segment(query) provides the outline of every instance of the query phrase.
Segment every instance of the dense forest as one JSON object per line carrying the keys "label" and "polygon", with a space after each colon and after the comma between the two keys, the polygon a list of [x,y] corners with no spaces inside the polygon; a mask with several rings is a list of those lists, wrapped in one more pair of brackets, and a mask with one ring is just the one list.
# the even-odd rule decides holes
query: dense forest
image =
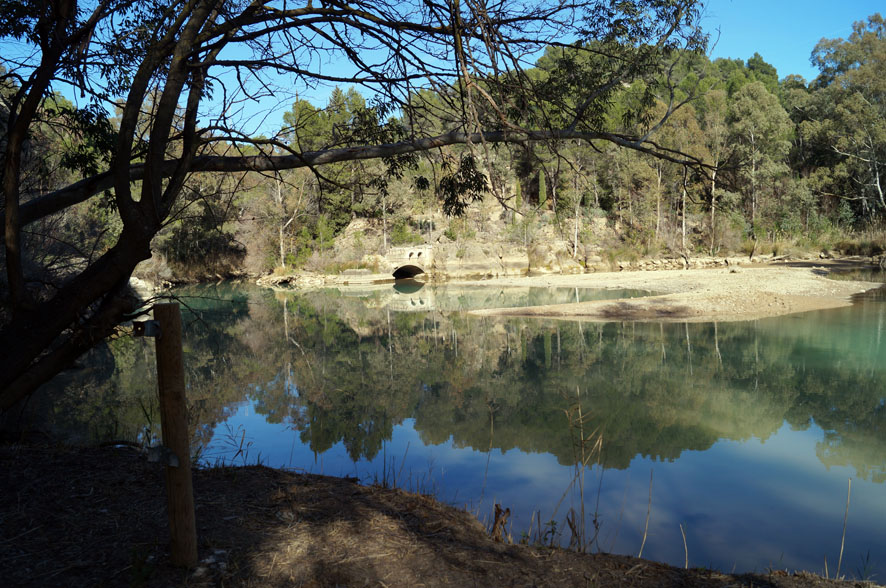
{"label": "dense forest", "polygon": [[[496,232],[484,237],[525,249],[553,234],[578,265],[605,248],[611,257],[773,252],[793,248],[872,254],[882,253],[886,148],[886,21],[878,14],[856,23],[848,39],[823,40],[810,52],[820,74],[810,81],[778,71],[762,57],[709,60],[699,20],[703,4],[693,0],[642,0],[520,7],[503,4],[495,11],[455,4],[354,3],[279,9],[268,2],[174,4],[167,8],[141,2],[109,2],[87,7],[59,0],[42,4],[7,2],[9,18],[0,28],[6,47],[0,69],[4,245],[0,344],[15,351],[2,362],[3,407],[20,398],[105,337],[134,309],[123,290],[133,271],[168,281],[306,269],[331,272],[367,265],[394,244],[471,241],[492,218]],[[277,128],[243,122],[253,94],[275,95],[264,72],[289,73],[308,85],[337,84],[325,104],[313,104],[295,95]],[[353,76],[323,73],[318,54],[343,57],[357,69]],[[334,250],[337,237],[353,224],[373,230],[353,233],[348,247]],[[389,55],[370,64],[359,51]],[[229,46],[250,56],[224,57]]]}
{"label": "dense forest", "polygon": [[[427,241],[423,230],[431,219],[443,219],[446,239],[470,239],[477,229],[464,219],[465,205],[446,196],[456,183],[472,197],[494,202],[506,224],[498,238],[526,246],[540,226],[552,224],[574,250],[588,246],[616,247],[624,255],[748,253],[756,248],[830,250],[871,255],[883,251],[882,220],[886,210],[884,154],[886,150],[886,23],[879,14],[856,23],[849,39],[823,40],[811,52],[821,74],[811,82],[795,75],[782,76],[758,53],[747,59],[708,59],[704,54],[682,54],[667,69],[680,106],[661,123],[667,105],[656,97],[650,112],[638,117],[637,102],[646,99],[648,86],[667,87],[661,80],[639,80],[620,89],[601,112],[606,126],[626,135],[653,132],[653,140],[663,148],[691,156],[693,167],[608,142],[552,140],[512,145],[447,146],[404,161],[357,161],[297,170],[194,175],[187,182],[184,204],[154,242],[154,255],[169,280],[303,268],[328,271],[360,265],[365,253],[383,253],[388,246]],[[322,106],[298,99],[283,116],[284,125],[274,135],[300,151],[316,151],[358,144],[366,132],[383,133],[391,140],[406,132],[439,133],[459,119],[457,91],[424,92],[422,118],[404,117],[377,104],[352,87],[336,87]],[[41,103],[44,121],[29,137],[23,177],[24,192],[57,190],[100,166],[107,146],[98,139],[114,136],[120,120],[79,109],[58,93]],[[73,207],[64,216],[47,218],[26,235],[43,265],[71,263],[71,258],[94,256],[110,246],[123,227],[109,211],[114,205],[108,194]],[[526,74],[543,89],[557,80],[558,100],[574,101],[563,81],[585,54],[563,47],[549,47]],[[349,259],[332,259],[333,240],[352,220],[371,219],[383,232],[382,242],[357,247]],[[279,148],[263,137],[216,147],[253,155]],[[616,228],[617,241],[595,244],[591,219],[602,219]],[[557,118],[555,107],[542,110],[529,103],[521,118]],[[7,100],[12,94],[12,78],[5,78]]]}

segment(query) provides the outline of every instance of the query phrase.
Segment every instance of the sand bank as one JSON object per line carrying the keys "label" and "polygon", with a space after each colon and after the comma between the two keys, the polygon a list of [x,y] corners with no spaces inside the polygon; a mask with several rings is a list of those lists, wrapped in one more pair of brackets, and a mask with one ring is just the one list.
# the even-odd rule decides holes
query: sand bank
{"label": "sand bank", "polygon": [[854,295],[882,286],[878,283],[836,280],[825,277],[829,271],[823,267],[738,267],[732,268],[623,272],[495,278],[483,282],[488,285],[511,286],[568,287],[647,290],[654,294],[637,298],[527,307],[477,310],[474,314],[490,316],[538,316],[556,318],[579,318],[604,321],[618,320],[727,321],[748,320],[823,309],[837,308],[850,305]]}

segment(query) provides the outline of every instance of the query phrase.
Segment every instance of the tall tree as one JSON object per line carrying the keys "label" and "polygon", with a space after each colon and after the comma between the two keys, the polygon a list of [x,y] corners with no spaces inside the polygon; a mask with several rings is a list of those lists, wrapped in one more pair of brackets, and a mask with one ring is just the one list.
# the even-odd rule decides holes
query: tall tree
{"label": "tall tree", "polygon": [[[662,139],[678,151],[690,153],[702,160],[709,161],[711,157],[707,152],[704,135],[699,126],[694,108],[690,105],[674,115],[662,129]],[[675,175],[675,193],[679,194],[680,228],[680,250],[683,255],[688,255],[687,242],[687,207],[690,196],[690,179],[689,169],[685,166],[679,166],[679,170]]]}
{"label": "tall tree", "polygon": [[816,47],[812,57],[821,72],[813,85],[815,89],[811,107],[815,114],[803,127],[804,134],[829,151],[833,158],[823,161],[832,170],[824,184],[824,190],[855,203],[861,219],[886,213],[886,20],[878,13],[864,21],[856,22],[848,39],[822,40]]}
{"label": "tall tree", "polygon": [[776,97],[767,91],[766,87],[760,82],[753,82],[739,89],[730,108],[729,118],[732,138],[735,143],[736,152],[741,158],[743,165],[739,174],[743,192],[748,202],[751,225],[757,222],[758,206],[761,195],[777,176],[786,174],[788,170],[785,161],[790,147],[791,121]]}
{"label": "tall tree", "polygon": [[[610,97],[626,83],[655,74],[664,56],[678,49],[702,50],[706,38],[697,26],[701,6],[696,0],[604,0],[474,3],[405,0],[326,0],[297,7],[269,0],[174,0],[166,4],[141,0],[96,0],[80,6],[76,0],[5,0],[0,40],[14,40],[25,50],[5,54],[8,70],[1,81],[17,87],[8,99],[2,173],[4,246],[8,292],[0,337],[0,409],[9,407],[111,333],[134,307],[125,292],[134,266],[151,256],[151,241],[181,206],[180,196],[192,172],[280,170],[381,157],[392,170],[402,169],[416,153],[456,142],[480,147],[488,143],[574,138],[602,140],[674,160],[692,162],[682,154],[659,147],[646,136],[627,135],[607,128],[601,115]],[[354,83],[370,89],[387,109],[418,110],[422,105],[412,100],[420,88],[454,88],[459,122],[433,137],[406,126],[387,127],[382,113],[375,128],[361,126],[346,147],[304,152],[278,137],[256,142],[251,109],[257,96],[281,97],[318,83]],[[119,108],[118,125],[106,169],[64,187],[27,197],[21,191],[22,148],[38,119],[41,105],[56,83],[72,86],[97,116],[113,107]],[[106,191],[110,191],[122,228],[114,244],[73,274],[59,275],[50,289],[40,289],[26,274],[21,234],[25,226]],[[567,38],[591,58],[582,63],[564,62],[549,82],[535,83],[524,74],[527,58]],[[445,179],[447,209],[457,211],[481,194],[487,180],[471,157],[464,157]],[[555,126],[543,118],[519,119],[528,104],[546,101],[558,105],[566,91],[583,95]],[[222,154],[220,144],[238,146],[252,141],[285,150],[284,156],[263,150],[261,155]],[[328,63],[346,64],[342,70],[329,70]]]}
{"label": "tall tree", "polygon": [[760,54],[755,52],[753,56],[747,60],[747,68],[751,75],[751,79],[762,83],[770,93],[777,95],[779,87],[777,70],[774,66],[766,62]]}
{"label": "tall tree", "polygon": [[717,175],[719,167],[730,157],[728,120],[728,102],[726,92],[722,90],[712,90],[704,97],[704,113],[702,123],[704,134],[704,139],[712,168],[710,175],[710,254],[714,255],[716,251],[716,237],[717,233],[716,220],[717,200],[718,194]]}

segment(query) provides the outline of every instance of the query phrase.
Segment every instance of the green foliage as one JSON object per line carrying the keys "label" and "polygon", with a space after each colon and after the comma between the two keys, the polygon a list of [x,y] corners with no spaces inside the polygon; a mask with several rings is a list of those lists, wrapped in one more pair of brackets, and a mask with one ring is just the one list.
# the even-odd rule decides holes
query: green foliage
{"label": "green foliage", "polygon": [[406,218],[402,217],[397,217],[392,224],[390,236],[392,245],[400,245],[417,244],[423,242],[422,236],[411,229]]}
{"label": "green foliage", "polygon": [[[325,108],[319,109],[304,100],[297,100],[284,115],[285,127],[280,131],[291,147],[301,152],[369,144],[394,143],[408,138],[408,130],[395,115],[392,105],[379,100],[369,104],[353,86],[346,91],[336,87],[332,92]],[[392,206],[390,185],[418,169],[418,156],[412,153],[390,155],[375,162],[360,162],[336,163],[327,165],[317,174],[318,188],[313,195],[317,212],[326,216],[337,232],[355,216],[380,217],[384,214],[383,208]],[[410,190],[424,191],[430,187],[429,181],[421,175],[416,174],[409,178]]]}
{"label": "green foliage", "polygon": [[844,239],[834,244],[833,249],[845,255],[872,256],[882,255],[886,250],[886,237],[882,237],[871,239],[849,240]]}
{"label": "green foliage", "polygon": [[[695,170],[685,176],[680,166],[602,142],[568,141],[485,147],[449,147],[424,155],[395,154],[381,160],[333,163],[302,174],[282,173],[283,193],[266,190],[262,178],[247,176],[237,202],[258,227],[246,233],[229,218],[217,219],[218,203],[196,204],[163,237],[162,249],[173,263],[197,265],[204,256],[235,260],[244,258],[238,240],[247,243],[259,267],[325,265],[336,235],[354,218],[391,218],[391,244],[419,243],[422,237],[403,218],[440,210],[457,217],[491,192],[518,211],[528,205],[553,207],[559,224],[576,216],[611,217],[622,241],[608,249],[628,256],[681,247],[682,220],[688,220],[688,250],[739,249],[749,234],[761,240],[830,244],[836,231],[855,229],[880,218],[886,207],[876,185],[886,143],[884,21],[877,14],[855,25],[849,39],[822,40],[812,54],[822,74],[812,83],[790,74],[779,84],[777,70],[757,52],[748,58],[708,60],[702,52],[706,36],[694,27],[697,5],[678,15],[675,3],[663,0],[593,3],[586,14],[583,35],[570,46],[548,47],[523,78],[478,81],[506,115],[526,128],[556,126],[629,135],[644,133],[665,114],[668,93],[688,102],[650,136],[659,144],[720,167],[715,177]],[[458,86],[412,90],[407,111],[381,98],[365,99],[356,88],[334,88],[324,106],[297,98],[285,114],[278,138],[296,152],[396,142],[451,130],[468,106],[475,108],[480,125],[498,129],[500,113],[489,110],[482,99],[469,106]],[[78,107],[54,94],[43,101],[41,125],[28,145],[31,157],[25,176],[56,186],[108,168],[117,130],[100,107]],[[107,194],[66,218],[67,228],[45,232],[66,242],[83,257],[109,249],[121,228],[112,194]],[[527,246],[539,225],[535,215],[519,216],[511,211],[504,239]],[[20,15],[22,29],[8,21],[6,35],[33,35],[40,9],[12,1],[7,12]],[[157,20],[156,8],[142,7],[125,12],[126,27]],[[675,20],[688,27],[663,45],[649,44]],[[462,245],[475,236],[462,225],[451,224],[443,234]],[[62,244],[39,244],[49,259],[61,260]],[[257,155],[268,147],[239,147],[244,154]],[[118,82],[132,74],[122,63]],[[491,189],[501,185],[513,201]],[[587,227],[574,226],[588,239]],[[14,90],[11,77],[3,88]],[[125,48],[132,56],[142,49]]]}
{"label": "green foliage", "polygon": [[777,94],[778,88],[778,76],[776,68],[765,61],[760,54],[755,52],[753,56],[747,60],[747,69],[749,72],[749,78],[755,81],[761,82],[772,95]]}
{"label": "green foliage", "polygon": [[443,234],[452,241],[462,241],[473,239],[476,235],[476,231],[471,227],[466,219],[462,218],[456,218],[450,220],[449,226],[445,229]]}
{"label": "green foliage", "polygon": [[837,217],[837,222],[844,227],[852,227],[856,221],[856,216],[849,202],[845,200],[841,200],[838,206]]}
{"label": "green foliage", "polygon": [[[337,263],[329,259],[329,252],[335,245],[335,238],[337,234],[337,228],[326,215],[320,214],[300,224],[298,230],[288,234],[288,241],[290,249],[285,255],[285,265],[289,268],[308,268],[315,271],[324,271],[328,268],[336,273],[341,269]],[[267,262],[269,267],[279,267],[279,251],[272,250],[267,253],[268,257]]]}
{"label": "green foliage", "polygon": [[61,140],[60,164],[66,169],[79,172],[85,176],[96,174],[107,166],[117,138],[116,130],[112,128],[111,124],[104,109],[98,105],[90,104],[83,108],[77,108],[66,99],[59,97],[53,97],[44,104],[44,115],[55,125],[65,127]]}
{"label": "green foliage", "polygon": [[334,245],[333,238],[335,234],[335,229],[326,215],[320,215],[316,220],[315,230],[316,234],[316,239],[318,244],[318,248],[320,252],[330,248]]}
{"label": "green foliage", "polygon": [[853,220],[856,224],[883,217],[886,212],[886,195],[882,178],[886,176],[886,99],[886,20],[879,13],[854,24],[852,33],[848,39],[824,39],[816,46],[812,57],[821,72],[812,85],[813,90],[806,100],[799,103],[802,108],[798,122],[806,147],[801,153],[800,163],[810,167],[823,192],[845,197],[852,202],[854,219],[840,210],[840,223]]}
{"label": "green foliage", "polygon": [[284,113],[283,118],[285,125],[282,131],[284,138],[288,140],[289,144],[293,147],[303,151],[309,151],[321,148],[326,142],[331,140],[331,131],[329,122],[326,117],[324,111],[316,109],[311,103],[304,100],[297,100],[292,106],[291,110]]}
{"label": "green foliage", "polygon": [[[654,105],[657,93],[663,89],[663,79],[649,75],[680,51],[688,55],[704,53],[708,35],[691,25],[699,15],[700,6],[681,4],[678,8],[673,2],[656,0],[632,0],[622,2],[599,2],[589,6],[584,19],[584,38],[569,47],[551,47],[538,62],[538,70],[531,72],[532,94],[545,107],[538,107],[535,102],[514,105],[530,126],[542,120],[551,121],[558,126],[572,124],[581,129],[611,128],[608,122],[614,119],[626,129],[637,123],[644,125],[650,121],[649,109]],[[682,38],[671,37],[660,43],[665,26],[686,25]],[[624,93],[633,95],[628,100],[632,106],[613,113],[611,107]],[[612,83],[620,78],[630,86],[625,93],[622,83]]]}
{"label": "green foliage", "polygon": [[161,243],[160,250],[179,273],[184,275],[211,276],[218,274],[226,274],[232,270],[238,268],[246,252],[245,247],[235,239],[234,235],[224,230],[209,205],[201,202],[196,205],[199,210],[199,214],[185,218],[175,224],[170,235]]}
{"label": "green foliage", "polygon": [[534,212],[529,212],[521,215],[514,215],[511,222],[507,225],[505,235],[508,241],[520,244],[527,248],[533,240],[538,229],[538,215]]}
{"label": "green foliage", "polygon": [[450,216],[462,216],[469,205],[482,200],[484,194],[488,189],[488,182],[485,174],[477,168],[476,159],[470,155],[464,155],[460,158],[455,170],[442,177],[438,184],[438,195],[443,201],[442,205],[444,213]]}

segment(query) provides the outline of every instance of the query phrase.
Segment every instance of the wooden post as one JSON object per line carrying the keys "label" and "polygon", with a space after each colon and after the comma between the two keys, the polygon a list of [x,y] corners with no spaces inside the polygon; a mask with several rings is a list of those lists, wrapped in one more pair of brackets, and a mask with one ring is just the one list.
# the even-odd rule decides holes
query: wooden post
{"label": "wooden post", "polygon": [[181,338],[181,317],[178,303],[165,303],[154,305],[154,317],[160,328],[160,334],[156,339],[156,347],[160,410],[163,445],[178,458],[177,468],[170,464],[165,467],[168,511],[171,537],[171,559],[173,564],[179,566],[194,566],[197,562],[197,546],[186,398],[185,391],[183,358]]}

